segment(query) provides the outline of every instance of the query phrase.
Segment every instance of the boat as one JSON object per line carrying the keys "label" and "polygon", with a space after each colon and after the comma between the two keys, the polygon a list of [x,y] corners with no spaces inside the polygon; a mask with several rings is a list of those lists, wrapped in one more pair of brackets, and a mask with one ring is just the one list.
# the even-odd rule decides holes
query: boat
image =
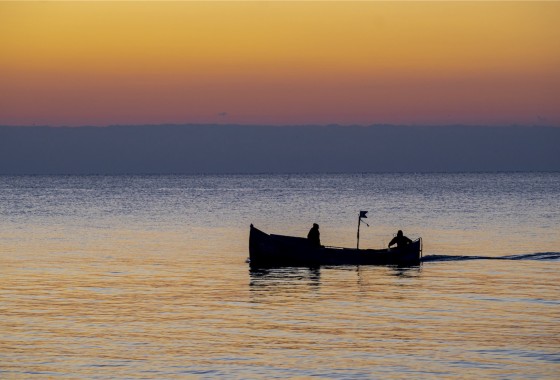
{"label": "boat", "polygon": [[370,249],[348,248],[313,245],[307,238],[272,234],[268,234],[251,225],[249,240],[249,263],[252,268],[299,266],[313,267],[324,266],[351,265],[387,265],[410,266],[419,265],[422,254],[422,239],[419,238],[403,248]]}

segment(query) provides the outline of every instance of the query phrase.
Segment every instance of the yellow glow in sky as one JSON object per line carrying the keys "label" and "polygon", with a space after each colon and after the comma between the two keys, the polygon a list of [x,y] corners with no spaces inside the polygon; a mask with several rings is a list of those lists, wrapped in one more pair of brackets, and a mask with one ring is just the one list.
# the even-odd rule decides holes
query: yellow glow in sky
{"label": "yellow glow in sky", "polygon": [[91,124],[180,122],[292,124],[307,123],[403,123],[414,124],[465,123],[484,124],[529,123],[546,120],[548,124],[560,124],[560,3],[550,2],[77,2],[0,2],[0,84],[4,89],[0,95],[0,124]]}

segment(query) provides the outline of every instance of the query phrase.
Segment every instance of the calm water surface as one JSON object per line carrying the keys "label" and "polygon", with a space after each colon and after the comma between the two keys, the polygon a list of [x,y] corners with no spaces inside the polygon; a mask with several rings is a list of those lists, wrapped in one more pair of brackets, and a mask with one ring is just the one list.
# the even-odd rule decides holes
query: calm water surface
{"label": "calm water surface", "polygon": [[[0,177],[0,378],[272,378],[551,378],[560,378],[560,173],[486,174],[415,174],[211,176],[50,176]],[[251,271],[246,263],[250,222],[267,232],[305,236],[313,221],[320,224],[323,244],[354,247],[358,210],[369,210],[369,227],[362,226],[360,247],[378,248],[386,245],[398,228],[411,238],[423,236],[425,260],[420,267],[404,268],[386,267],[292,268]]]}

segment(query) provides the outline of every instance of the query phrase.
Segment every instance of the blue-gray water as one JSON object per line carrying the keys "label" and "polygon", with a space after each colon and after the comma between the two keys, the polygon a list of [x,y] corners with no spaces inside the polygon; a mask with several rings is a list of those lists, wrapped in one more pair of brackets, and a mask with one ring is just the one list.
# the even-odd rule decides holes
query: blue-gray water
{"label": "blue-gray water", "polygon": [[[559,378],[560,370],[560,173],[492,173],[480,174],[259,175],[242,176],[0,176],[0,378],[58,377],[79,378],[291,378]],[[320,224],[323,244],[355,247],[358,210],[369,210],[368,227],[362,225],[360,247],[378,248],[386,245],[398,228],[410,237],[424,237],[424,262],[418,268],[354,267],[250,271],[246,262],[250,222],[266,232],[305,236],[313,221]]]}

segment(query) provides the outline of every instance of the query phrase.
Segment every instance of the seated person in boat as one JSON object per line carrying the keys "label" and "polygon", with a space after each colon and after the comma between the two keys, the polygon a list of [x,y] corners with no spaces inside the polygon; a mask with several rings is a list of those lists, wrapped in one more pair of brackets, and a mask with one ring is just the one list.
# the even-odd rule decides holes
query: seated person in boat
{"label": "seated person in boat", "polygon": [[388,247],[390,248],[392,245],[397,244],[397,248],[403,248],[407,245],[413,242],[412,241],[412,240],[405,236],[403,234],[402,230],[398,230],[397,236],[394,237],[389,243]]}
{"label": "seated person in boat", "polygon": [[319,225],[315,223],[314,223],[307,236],[307,238],[311,243],[314,246],[319,247],[321,246],[320,242],[320,238]]}

